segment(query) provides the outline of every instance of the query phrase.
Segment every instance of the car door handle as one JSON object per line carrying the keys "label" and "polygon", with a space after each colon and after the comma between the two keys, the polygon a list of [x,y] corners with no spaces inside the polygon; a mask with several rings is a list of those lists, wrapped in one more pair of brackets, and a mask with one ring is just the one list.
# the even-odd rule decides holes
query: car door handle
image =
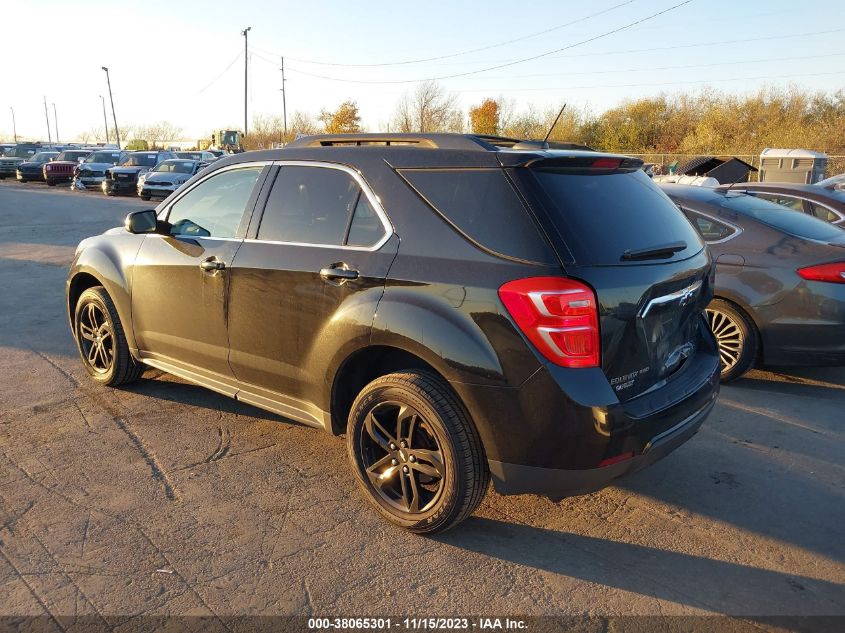
{"label": "car door handle", "polygon": [[199,266],[202,270],[207,271],[213,271],[224,270],[226,267],[225,263],[221,261],[213,259],[209,259],[201,262]]}
{"label": "car door handle", "polygon": [[320,271],[320,276],[325,280],[342,281],[358,279],[360,273],[356,270],[333,266],[333,267],[322,268]]}

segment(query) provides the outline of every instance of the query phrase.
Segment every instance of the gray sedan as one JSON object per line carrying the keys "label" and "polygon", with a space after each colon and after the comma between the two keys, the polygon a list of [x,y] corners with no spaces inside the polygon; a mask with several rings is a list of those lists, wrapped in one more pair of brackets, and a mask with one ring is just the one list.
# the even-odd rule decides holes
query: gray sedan
{"label": "gray sedan", "polygon": [[707,310],[711,326],[718,340],[722,362],[722,380],[737,378],[756,363],[768,365],[845,365],[845,230],[821,220],[747,194],[693,186],[667,184],[660,187],[682,210],[706,242],[716,263],[715,298]]}

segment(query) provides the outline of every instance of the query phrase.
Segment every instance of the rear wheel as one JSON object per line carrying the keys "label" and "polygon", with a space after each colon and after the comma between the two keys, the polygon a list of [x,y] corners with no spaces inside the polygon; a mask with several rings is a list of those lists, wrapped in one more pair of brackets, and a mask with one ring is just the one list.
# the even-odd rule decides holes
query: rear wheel
{"label": "rear wheel", "polygon": [[77,303],[74,316],[74,333],[81,359],[90,376],[96,381],[109,386],[116,386],[136,380],[143,371],[143,366],[135,361],[130,353],[121,322],[111,298],[103,287],[97,286],[84,290]]}
{"label": "rear wheel", "polygon": [[721,299],[714,299],[707,308],[708,321],[718,344],[721,363],[721,381],[728,382],[739,377],[751,368],[756,358],[758,350],[758,338],[756,329],[748,316],[737,306]]}
{"label": "rear wheel", "polygon": [[433,374],[410,371],[390,374],[376,379],[363,389],[353,404],[349,417],[347,433],[347,447],[354,471],[365,495],[381,516],[393,524],[418,534],[431,534],[451,528],[472,514],[483,498],[489,482],[489,474],[478,434],[461,404],[447,384]]}

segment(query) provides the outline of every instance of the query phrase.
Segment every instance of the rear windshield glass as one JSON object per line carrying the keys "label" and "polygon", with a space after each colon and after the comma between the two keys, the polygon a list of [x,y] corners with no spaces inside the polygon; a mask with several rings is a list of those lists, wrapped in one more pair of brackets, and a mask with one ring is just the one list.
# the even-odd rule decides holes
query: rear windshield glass
{"label": "rear windshield glass", "polygon": [[822,241],[828,241],[841,240],[845,234],[842,229],[802,212],[793,210],[758,198],[754,196],[740,194],[725,196],[718,205],[744,214],[791,235],[801,238]]}
{"label": "rear windshield glass", "polygon": [[553,222],[578,262],[599,265],[616,265],[626,263],[622,258],[626,251],[644,251],[669,244],[684,242],[687,246],[670,257],[655,259],[633,260],[629,263],[650,263],[683,259],[692,256],[704,247],[701,239],[681,211],[650,179],[643,171],[590,174],[584,173],[567,173],[537,168],[532,171],[548,199]]}
{"label": "rear windshield glass", "polygon": [[404,170],[400,173],[438,213],[474,242],[493,252],[522,260],[555,263],[555,258],[546,241],[501,169],[442,169],[438,170]]}

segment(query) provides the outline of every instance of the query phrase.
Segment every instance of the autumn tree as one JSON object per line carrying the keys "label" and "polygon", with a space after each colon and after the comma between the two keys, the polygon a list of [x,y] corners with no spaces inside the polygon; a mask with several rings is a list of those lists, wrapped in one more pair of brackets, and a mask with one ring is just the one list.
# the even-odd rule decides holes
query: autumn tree
{"label": "autumn tree", "polygon": [[453,95],[448,95],[439,83],[428,81],[419,84],[414,92],[404,94],[396,108],[394,116],[393,126],[397,131],[406,133],[413,132],[425,133],[430,132],[463,132],[463,114],[457,107],[457,98]]}
{"label": "autumn tree", "polygon": [[362,131],[360,123],[360,117],[358,107],[356,102],[351,100],[347,100],[340,105],[335,111],[322,110],[318,118],[319,121],[323,124],[325,132],[329,134],[353,133]]}
{"label": "autumn tree", "polygon": [[476,134],[489,135],[497,135],[499,132],[499,103],[494,99],[490,98],[486,98],[477,106],[470,108],[469,112],[469,116],[471,131]]}

